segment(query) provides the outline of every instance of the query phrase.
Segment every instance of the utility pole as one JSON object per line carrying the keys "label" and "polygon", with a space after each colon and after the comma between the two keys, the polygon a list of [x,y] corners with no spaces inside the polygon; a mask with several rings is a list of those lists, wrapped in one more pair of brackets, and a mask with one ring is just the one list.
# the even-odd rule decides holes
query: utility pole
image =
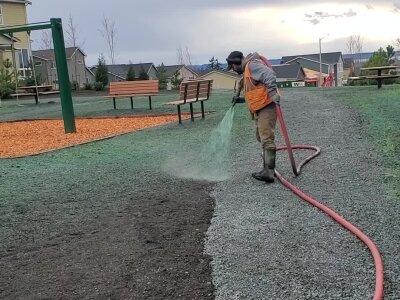
{"label": "utility pole", "polygon": [[328,36],[330,35],[328,34],[320,38],[319,39],[319,85],[321,88],[322,84],[322,60],[321,43],[322,39],[323,39]]}

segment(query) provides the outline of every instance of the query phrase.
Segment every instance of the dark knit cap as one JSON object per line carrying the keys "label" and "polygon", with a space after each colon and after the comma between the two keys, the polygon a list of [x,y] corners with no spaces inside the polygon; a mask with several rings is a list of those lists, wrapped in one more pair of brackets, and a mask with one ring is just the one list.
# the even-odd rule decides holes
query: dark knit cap
{"label": "dark knit cap", "polygon": [[233,65],[240,65],[244,57],[242,52],[238,51],[234,51],[232,52],[231,52],[226,60],[228,64],[226,71],[232,69]]}

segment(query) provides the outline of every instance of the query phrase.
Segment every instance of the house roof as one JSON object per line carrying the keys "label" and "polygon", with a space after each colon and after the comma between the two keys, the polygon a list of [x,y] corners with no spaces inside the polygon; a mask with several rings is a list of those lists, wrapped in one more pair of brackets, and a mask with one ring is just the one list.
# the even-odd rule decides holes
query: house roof
{"label": "house roof", "polygon": [[194,74],[197,75],[197,72],[192,69],[188,66],[184,65],[172,65],[168,66],[164,66],[165,70],[166,70],[166,74],[168,77],[172,77],[175,72],[178,71],[179,71],[184,68],[185,69]]}
{"label": "house roof", "polygon": [[350,58],[344,58],[343,61],[344,59],[343,67],[346,68],[352,68],[354,64],[354,60],[351,56]]}
{"label": "house roof", "polygon": [[[36,50],[32,51],[32,55],[38,57],[48,60],[54,60],[55,56],[54,51],[54,49],[47,49],[43,50]],[[65,47],[66,53],[66,55],[67,59],[71,59],[75,52],[79,50],[85,57],[87,55],[78,47],[67,47],[66,49]]]}
{"label": "house roof", "polygon": [[300,64],[283,64],[281,65],[273,65],[272,67],[275,73],[277,78],[296,79],[300,78],[299,77],[300,72],[304,77],[305,75],[304,70]]}
{"label": "house roof", "polygon": [[[321,53],[321,61],[329,64],[333,64],[337,63],[342,55],[342,53],[340,52],[331,52],[329,53]],[[319,53],[316,54],[294,55],[295,56],[283,56],[281,60],[282,65],[283,64],[289,62],[295,59],[300,57],[308,59],[315,61],[319,61]]]}
{"label": "house roof", "polygon": [[11,37],[10,35],[6,34],[0,34],[0,45],[11,46],[12,44],[12,39],[15,42],[17,42],[21,40],[15,37]]}
{"label": "house roof", "polygon": [[357,60],[361,59],[363,60],[367,60],[375,53],[373,52],[364,52],[362,53],[347,54],[343,54],[343,58],[352,58]]}
{"label": "house roof", "polygon": [[178,71],[184,67],[184,65],[171,65],[169,66],[164,66],[165,70],[166,70],[166,74],[168,77],[172,77],[175,72]]}
{"label": "house roof", "polygon": [[[141,71],[141,68],[143,68],[147,74],[150,72],[151,68],[155,68],[153,64],[154,63],[140,63],[138,64],[125,64],[111,65],[107,65],[107,68],[109,73],[121,78],[121,79],[125,79],[127,75],[130,66],[132,65],[133,68],[135,73],[135,76],[138,77]],[[92,66],[90,69],[92,70],[97,68],[97,66]]]}
{"label": "house roof", "polygon": [[235,79],[239,79],[243,76],[237,74],[237,73],[232,72],[228,71],[212,69],[210,70],[209,70],[199,73],[199,76],[200,78],[210,74],[213,73],[215,73],[230,77]]}
{"label": "house roof", "polygon": [[1,2],[0,0],[0,4],[2,2],[11,3],[15,3],[28,5],[29,3],[29,5],[32,4],[30,1],[22,0],[2,0]]}

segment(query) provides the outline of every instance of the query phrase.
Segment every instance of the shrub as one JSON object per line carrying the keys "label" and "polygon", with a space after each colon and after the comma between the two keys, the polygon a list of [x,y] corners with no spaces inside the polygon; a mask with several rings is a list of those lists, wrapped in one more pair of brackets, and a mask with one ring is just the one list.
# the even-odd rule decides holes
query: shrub
{"label": "shrub", "polygon": [[5,99],[10,98],[10,95],[15,91],[15,87],[12,83],[2,82],[0,84],[0,97],[1,99]]}
{"label": "shrub", "polygon": [[76,81],[72,81],[70,84],[72,90],[79,90],[79,83]]}
{"label": "shrub", "polygon": [[97,91],[101,91],[105,89],[105,87],[103,83],[101,82],[95,82],[93,85],[94,89]]}
{"label": "shrub", "polygon": [[92,90],[93,89],[93,85],[90,83],[84,83],[84,89],[87,90]]}

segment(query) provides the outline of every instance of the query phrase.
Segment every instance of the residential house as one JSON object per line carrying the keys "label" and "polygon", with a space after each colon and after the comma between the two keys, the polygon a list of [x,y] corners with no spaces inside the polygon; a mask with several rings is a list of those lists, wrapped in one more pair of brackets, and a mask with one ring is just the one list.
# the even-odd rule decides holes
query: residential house
{"label": "residential house", "polygon": [[[30,39],[27,32],[19,32],[13,34],[13,36],[4,34],[0,35],[0,63],[8,58],[12,63],[15,59],[15,63],[18,67],[19,74],[24,77],[28,68],[29,59]],[[19,0],[0,0],[0,27],[19,25],[27,23],[27,13],[26,6],[31,4],[31,1]],[[14,56],[12,52],[12,43],[14,47]]]}
{"label": "residential house", "polygon": [[272,67],[276,75],[276,79],[278,87],[297,87],[306,86],[305,82],[306,76],[305,72],[301,64],[284,64],[280,65],[273,65]]}
{"label": "residential house", "polygon": [[213,89],[224,89],[233,90],[237,88],[238,87],[241,76],[236,73],[232,71],[226,71],[213,69],[211,70],[205,71],[199,74],[198,78],[196,79],[209,79],[213,80]]}
{"label": "residential house", "polygon": [[[58,78],[55,59],[55,54],[53,49],[48,49],[44,50],[38,50],[32,51],[32,54],[35,67],[36,74],[40,76],[47,84],[55,84],[58,82]],[[74,83],[76,82],[81,88],[83,84],[88,82],[85,60],[86,54],[78,47],[69,47],[65,49],[66,51],[67,64],[70,82]]]}
{"label": "residential house", "polygon": [[372,56],[374,52],[364,52],[362,53],[344,54],[343,55],[343,59],[345,59],[352,58],[356,66],[357,65],[362,65],[369,61],[369,60]]}
{"label": "residential house", "polygon": [[95,74],[90,68],[86,66],[85,69],[85,73],[86,83],[90,83],[91,84],[95,82]]}
{"label": "residential house", "polygon": [[189,67],[184,65],[172,65],[168,66],[163,66],[166,71],[166,75],[168,79],[167,84],[167,90],[171,90],[172,89],[171,80],[173,76],[177,73],[179,79],[181,79],[184,81],[196,79],[199,75],[193,70]]}
{"label": "residential house", "polygon": [[165,70],[166,70],[166,74],[169,79],[177,72],[178,72],[178,78],[180,78],[184,81],[196,79],[198,75],[197,72],[196,72],[189,67],[184,65],[171,65],[169,66],[164,66]]}
{"label": "residential house", "polygon": [[343,57],[341,52],[331,52],[329,53],[321,53],[321,62],[319,53],[317,54],[310,54],[290,56],[284,56],[281,60],[281,64],[287,64],[300,63],[303,67],[307,75],[307,68],[312,73],[318,72],[319,77],[319,71],[321,66],[321,76],[325,78],[331,74],[333,78],[335,86],[343,86]]}
{"label": "residential house", "polygon": [[[140,63],[138,64],[127,64],[111,65],[107,65],[109,82],[121,81],[125,81],[127,76],[128,71],[130,66],[132,66],[135,74],[135,77],[138,78],[143,69],[150,79],[157,79],[156,75],[158,71],[157,70],[153,63]],[[96,75],[97,66],[93,66],[89,69]]]}
{"label": "residential house", "polygon": [[[279,87],[295,86],[305,86],[304,81],[306,77],[305,73],[301,65],[297,64],[289,65],[274,65],[272,66],[277,78],[277,82]],[[231,71],[218,70],[214,69],[200,73],[198,79],[213,79],[213,89],[221,89],[236,90],[242,77],[235,72]]]}
{"label": "residential house", "polygon": [[344,58],[344,64],[343,79],[343,83],[347,83],[348,78],[354,74],[355,70],[355,63],[353,58],[351,57],[347,58]]}

